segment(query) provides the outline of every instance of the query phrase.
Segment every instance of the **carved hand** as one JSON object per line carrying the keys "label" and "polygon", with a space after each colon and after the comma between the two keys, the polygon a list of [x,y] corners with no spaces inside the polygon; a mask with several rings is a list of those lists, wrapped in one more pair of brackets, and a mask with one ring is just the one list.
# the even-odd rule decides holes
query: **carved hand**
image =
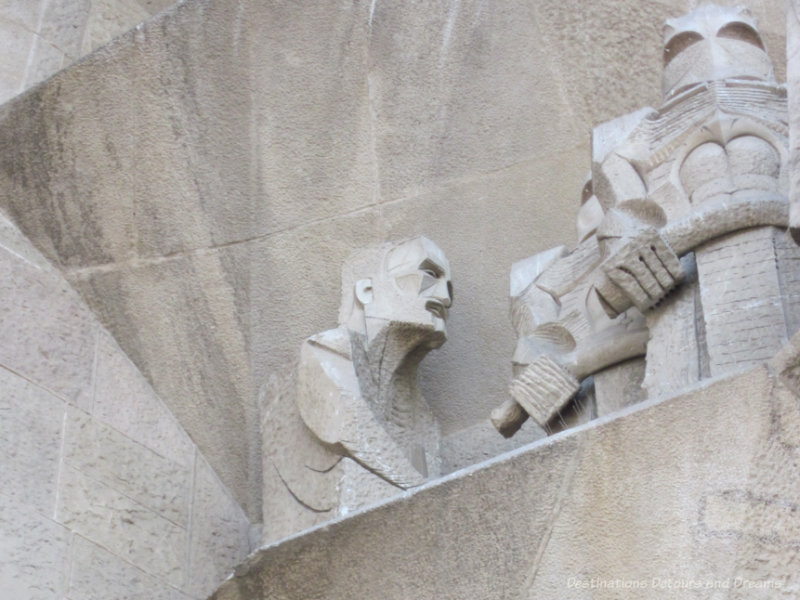
{"label": "carved hand", "polygon": [[596,288],[609,316],[613,318],[625,310],[632,304],[643,312],[652,308],[662,300],[672,289],[684,279],[685,274],[678,257],[656,229],[649,227],[640,231],[630,239],[605,262],[602,269],[608,279]]}

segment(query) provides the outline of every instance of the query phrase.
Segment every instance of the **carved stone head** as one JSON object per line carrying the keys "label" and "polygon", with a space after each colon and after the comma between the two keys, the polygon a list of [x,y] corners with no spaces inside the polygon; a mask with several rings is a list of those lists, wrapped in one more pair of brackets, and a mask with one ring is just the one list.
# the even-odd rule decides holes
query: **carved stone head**
{"label": "carved stone head", "polygon": [[773,68],[757,28],[757,22],[745,7],[727,7],[711,4],[704,4],[688,14],[667,21],[664,30],[664,63],[662,90],[665,100],[701,82],[735,78],[774,82]]}
{"label": "carved stone head", "polygon": [[419,334],[427,338],[429,347],[439,347],[446,339],[446,321],[453,298],[453,292],[449,262],[440,248],[429,239],[421,236],[404,241],[361,250],[350,257],[343,267],[343,292],[340,322],[353,331],[365,334],[369,342],[388,327],[402,327],[406,332]]}

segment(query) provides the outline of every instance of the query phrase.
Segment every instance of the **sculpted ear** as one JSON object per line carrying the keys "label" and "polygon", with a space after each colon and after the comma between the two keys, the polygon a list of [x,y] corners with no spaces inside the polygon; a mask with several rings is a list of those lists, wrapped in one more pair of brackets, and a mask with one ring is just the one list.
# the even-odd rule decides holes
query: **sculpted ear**
{"label": "sculpted ear", "polygon": [[356,281],[355,288],[356,297],[361,305],[367,305],[373,301],[373,293],[372,280],[368,278]]}

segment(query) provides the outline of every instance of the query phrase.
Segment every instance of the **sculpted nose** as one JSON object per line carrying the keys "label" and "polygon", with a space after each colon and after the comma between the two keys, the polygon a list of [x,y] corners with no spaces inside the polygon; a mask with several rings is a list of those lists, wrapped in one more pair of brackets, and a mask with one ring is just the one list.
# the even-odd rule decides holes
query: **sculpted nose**
{"label": "sculpted nose", "polygon": [[434,296],[447,308],[452,307],[453,297],[453,289],[451,281],[447,280],[442,280],[437,284]]}

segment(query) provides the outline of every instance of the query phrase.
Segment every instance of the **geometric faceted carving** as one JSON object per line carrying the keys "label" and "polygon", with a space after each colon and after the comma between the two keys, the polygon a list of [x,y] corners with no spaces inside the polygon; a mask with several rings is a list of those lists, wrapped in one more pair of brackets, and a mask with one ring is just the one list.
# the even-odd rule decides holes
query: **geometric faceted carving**
{"label": "geometric faceted carving", "polygon": [[449,264],[442,251],[426,237],[418,238],[359,251],[350,257],[343,269],[343,296],[339,327],[310,337],[302,346],[298,372],[296,402],[303,421],[320,442],[332,451],[353,460],[390,483],[402,488],[418,485],[439,471],[439,427],[418,386],[417,366],[429,351],[442,345],[446,338],[446,320],[453,296]]}
{"label": "geometric faceted carving", "polygon": [[[790,272],[800,255],[778,240],[789,223],[786,90],[775,83],[772,67],[752,16],[745,8],[704,5],[666,24],[664,41],[663,104],[658,110],[645,109],[595,128],[591,188],[594,223],[579,215],[580,231],[589,232],[572,252],[559,249],[519,263],[512,270],[512,320],[519,339],[513,360],[515,376],[510,389],[513,399],[494,411],[493,422],[504,435],[512,435],[529,413],[543,427],[578,390],[577,382],[625,360],[647,355],[642,397],[650,390],[675,392],[698,379],[751,366],[776,353],[800,321],[797,302],[800,286]],[[673,294],[690,272],[691,280],[679,294]],[[595,378],[595,384],[616,378]]]}

